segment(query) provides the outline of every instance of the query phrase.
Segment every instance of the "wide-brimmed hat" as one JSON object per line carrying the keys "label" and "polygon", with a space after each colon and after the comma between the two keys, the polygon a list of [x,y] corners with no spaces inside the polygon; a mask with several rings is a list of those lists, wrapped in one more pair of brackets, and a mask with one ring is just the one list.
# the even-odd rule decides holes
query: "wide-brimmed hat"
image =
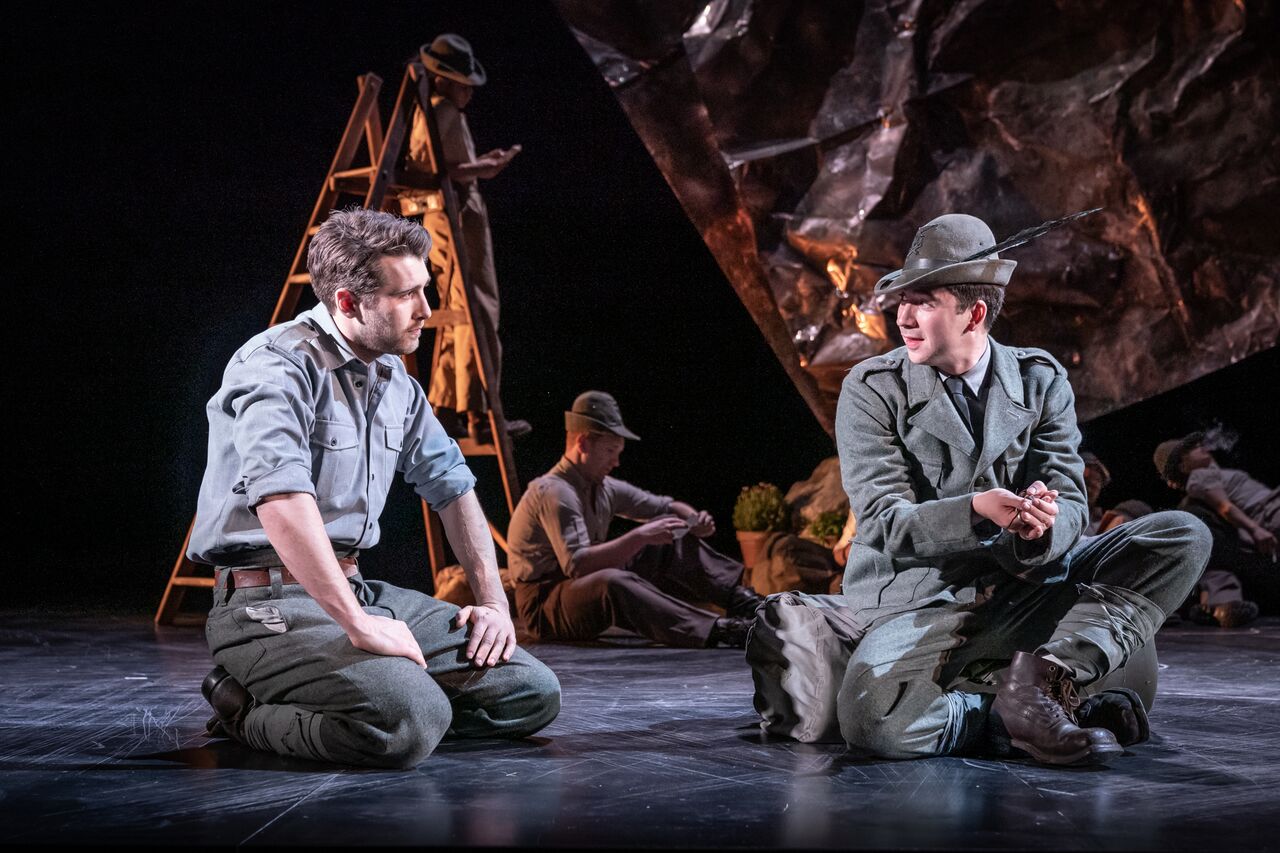
{"label": "wide-brimmed hat", "polygon": [[483,67],[475,57],[468,41],[457,34],[447,33],[435,38],[431,43],[422,45],[419,50],[420,61],[430,72],[466,85],[483,86],[488,78]]}
{"label": "wide-brimmed hat", "polygon": [[610,394],[600,391],[585,391],[576,398],[570,411],[565,411],[565,424],[567,432],[589,432],[614,434],[629,440],[640,440],[638,435],[627,429],[623,423],[618,404]]}
{"label": "wide-brimmed hat", "polygon": [[1153,454],[1153,461],[1159,475],[1167,481],[1178,482],[1182,476],[1180,466],[1183,455],[1202,440],[1203,433],[1192,433],[1180,438],[1170,439],[1160,443]]}
{"label": "wide-brimmed hat", "polygon": [[974,284],[1007,285],[1017,261],[1000,259],[996,253],[974,260],[965,260],[997,244],[993,232],[981,219],[965,214],[946,214],[932,220],[918,230],[905,259],[903,268],[881,278],[873,290],[877,294],[887,294],[912,289],[924,289],[947,285]]}

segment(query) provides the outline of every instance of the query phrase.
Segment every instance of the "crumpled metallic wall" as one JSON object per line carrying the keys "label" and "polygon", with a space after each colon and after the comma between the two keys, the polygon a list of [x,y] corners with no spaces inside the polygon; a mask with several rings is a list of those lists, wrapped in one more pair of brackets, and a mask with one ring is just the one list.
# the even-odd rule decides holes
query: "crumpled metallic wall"
{"label": "crumpled metallic wall", "polygon": [[875,280],[900,264],[916,228],[942,212],[970,212],[989,222],[998,240],[1032,224],[1094,206],[1103,211],[1011,252],[1019,264],[995,335],[1006,343],[1043,346],[1070,367],[1080,416],[1086,419],[1161,392],[1275,344],[1280,324],[1280,194],[1276,132],[1278,78],[1272,42],[1278,18],[1274,3],[1243,0],[960,0],[956,2],[791,0],[556,0],[561,13],[605,77],[689,215],[819,421],[830,430],[838,384],[849,365],[898,344],[891,308],[869,296]]}

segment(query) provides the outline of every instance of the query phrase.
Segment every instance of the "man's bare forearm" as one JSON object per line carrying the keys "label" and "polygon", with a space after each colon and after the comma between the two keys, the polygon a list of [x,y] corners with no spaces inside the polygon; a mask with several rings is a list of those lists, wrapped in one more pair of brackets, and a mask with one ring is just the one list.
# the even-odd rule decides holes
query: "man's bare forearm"
{"label": "man's bare forearm", "polygon": [[439,514],[450,544],[462,567],[478,603],[508,613],[509,608],[498,571],[492,537],[485,517],[474,492],[468,492],[441,510]]}
{"label": "man's bare forearm", "polygon": [[267,537],[289,571],[301,584],[310,596],[349,634],[358,626],[365,615],[339,565],[314,498],[308,493],[290,493],[270,496],[257,506],[257,513]]}
{"label": "man's bare forearm", "polygon": [[645,543],[633,530],[610,541],[580,549],[574,554],[572,564],[572,575],[576,577],[587,575],[606,568],[618,568],[623,566],[634,556],[645,547]]}

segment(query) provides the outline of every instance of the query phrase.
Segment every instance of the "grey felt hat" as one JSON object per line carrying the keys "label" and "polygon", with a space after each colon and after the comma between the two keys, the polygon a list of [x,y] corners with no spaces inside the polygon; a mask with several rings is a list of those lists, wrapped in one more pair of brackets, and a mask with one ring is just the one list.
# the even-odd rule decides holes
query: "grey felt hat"
{"label": "grey felt hat", "polygon": [[905,259],[903,268],[881,278],[873,290],[877,294],[888,294],[911,289],[922,289],[955,284],[976,284],[1007,285],[1017,261],[1001,259],[995,254],[974,260],[965,260],[997,244],[993,232],[981,219],[965,214],[946,214],[931,221],[918,230]]}
{"label": "grey felt hat", "polygon": [[419,49],[420,60],[427,70],[440,76],[471,86],[483,86],[488,78],[483,67],[475,57],[467,40],[455,34],[447,33],[435,38],[431,43],[422,45]]}
{"label": "grey felt hat", "polygon": [[600,391],[585,391],[576,398],[570,411],[566,411],[565,418],[566,432],[587,432],[608,433],[632,440],[640,440],[639,436],[627,429],[622,420],[619,407],[616,401],[610,394]]}

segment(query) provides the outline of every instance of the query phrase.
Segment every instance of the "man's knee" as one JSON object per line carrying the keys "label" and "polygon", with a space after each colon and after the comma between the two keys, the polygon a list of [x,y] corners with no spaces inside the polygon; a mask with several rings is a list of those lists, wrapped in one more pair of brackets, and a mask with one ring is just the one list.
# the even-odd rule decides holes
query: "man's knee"
{"label": "man's knee", "polygon": [[377,706],[363,733],[368,743],[369,763],[378,766],[409,769],[422,762],[432,753],[449,728],[452,721],[452,707],[442,690],[424,674],[422,679],[428,683],[417,685],[423,689],[396,690],[370,699]]}
{"label": "man's knee", "polygon": [[522,693],[527,699],[524,706],[521,723],[512,733],[512,737],[522,737],[531,735],[544,728],[557,717],[561,707],[561,688],[558,679],[549,667],[529,655],[522,667]]}
{"label": "man's knee", "polygon": [[646,581],[633,572],[625,569],[609,568],[594,572],[590,577],[598,586],[602,595],[613,601],[631,595],[638,585],[644,585]]}
{"label": "man's knee", "polygon": [[1175,550],[1178,556],[1177,565],[1198,579],[1208,562],[1213,544],[1212,534],[1204,522],[1193,514],[1180,510],[1170,510],[1154,513],[1134,520],[1125,525],[1152,546]]}
{"label": "man's knee", "polygon": [[842,737],[851,748],[867,751],[880,757],[899,759],[923,757],[936,754],[937,737],[925,738],[922,745],[920,730],[928,721],[922,720],[907,700],[912,682],[895,677],[875,677],[870,667],[861,667],[855,673],[851,667],[837,696],[837,717]]}

